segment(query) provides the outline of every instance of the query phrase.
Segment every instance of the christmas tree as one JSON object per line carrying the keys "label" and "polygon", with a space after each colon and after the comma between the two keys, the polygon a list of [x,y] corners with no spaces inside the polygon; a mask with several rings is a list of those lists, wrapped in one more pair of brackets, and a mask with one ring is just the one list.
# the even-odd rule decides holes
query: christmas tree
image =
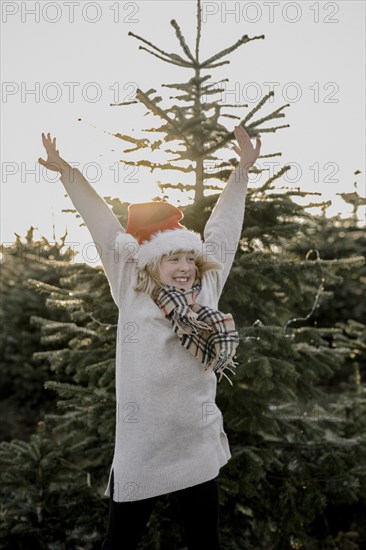
{"label": "christmas tree", "polygon": [[[31,315],[41,315],[45,309],[45,299],[28,286],[28,281],[32,279],[48,285],[59,284],[58,266],[71,261],[75,253],[65,245],[67,233],[58,241],[50,242],[44,237],[38,241],[34,240],[34,227],[30,227],[24,240],[16,233],[14,243],[0,244],[0,252],[2,257],[1,268],[1,294],[2,298],[0,311],[1,333],[0,347],[1,361],[1,404],[3,421],[1,425],[2,440],[7,440],[33,431],[35,421],[39,416],[41,409],[46,412],[55,399],[45,399],[43,388],[43,383],[48,379],[49,371],[46,362],[34,362],[33,353],[38,349],[40,337],[39,331],[29,321]],[[54,319],[62,318],[53,312]]]}

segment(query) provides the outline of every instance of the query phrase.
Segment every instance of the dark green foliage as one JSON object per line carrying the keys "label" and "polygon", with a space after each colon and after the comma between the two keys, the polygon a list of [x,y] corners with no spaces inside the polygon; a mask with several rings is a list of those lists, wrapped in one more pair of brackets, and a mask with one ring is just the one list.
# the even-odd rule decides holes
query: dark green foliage
{"label": "dark green foliage", "polygon": [[[14,437],[25,436],[26,432],[32,433],[35,421],[39,416],[41,410],[48,410],[54,401],[53,397],[44,395],[43,384],[49,377],[49,371],[46,361],[35,361],[33,354],[39,348],[40,340],[39,330],[30,323],[30,315],[41,315],[45,309],[45,297],[34,292],[28,285],[28,280],[33,279],[46,284],[58,284],[60,275],[60,266],[71,261],[74,253],[64,245],[67,233],[57,243],[50,243],[44,237],[39,241],[34,241],[34,228],[30,227],[24,242],[18,234],[12,246],[0,245],[0,251],[2,255],[1,270],[1,302],[0,315],[1,335],[0,346],[1,368],[1,378],[0,397],[2,413],[1,432],[1,440],[8,440]],[[53,310],[53,318],[60,321],[63,317],[61,313]]]}
{"label": "dark green foliage", "polygon": [[[25,279],[18,289],[19,296],[32,292],[37,307],[29,311],[24,330],[37,328],[38,342],[33,351],[29,351],[35,370],[41,365],[45,373],[41,381],[36,374],[31,381],[40,393],[37,401],[29,385],[29,403],[25,401],[25,411],[35,406],[35,414],[31,417],[33,431],[39,418],[37,434],[32,435],[29,442],[18,439],[0,445],[0,459],[4,470],[1,487],[0,530],[4,548],[76,548],[80,541],[90,546],[105,531],[109,505],[104,496],[105,485],[100,480],[106,476],[106,465],[110,464],[113,454],[115,407],[114,375],[117,310],[110,296],[109,286],[102,269],[53,259],[42,259],[42,265],[57,274],[57,285],[43,282],[32,277]],[[36,268],[28,255],[23,276],[34,275]],[[12,294],[3,294],[4,311],[11,310]],[[17,363],[13,370],[16,380],[22,383],[22,374]],[[22,407],[15,412],[22,419]],[[5,421],[9,422],[9,414],[5,408]],[[59,397],[56,409],[55,396]],[[9,394],[9,403],[14,395]]]}

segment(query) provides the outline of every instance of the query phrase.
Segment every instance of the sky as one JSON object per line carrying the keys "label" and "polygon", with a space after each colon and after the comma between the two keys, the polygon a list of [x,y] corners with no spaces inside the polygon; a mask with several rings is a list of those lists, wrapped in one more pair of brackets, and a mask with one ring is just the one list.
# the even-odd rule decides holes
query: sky
{"label": "sky", "polygon": [[[100,263],[98,256],[90,256],[90,233],[74,215],[61,210],[74,208],[57,175],[40,166],[36,159],[45,156],[40,134],[49,132],[55,137],[62,157],[79,168],[101,196],[117,197],[123,202],[145,202],[163,194],[156,182],[193,183],[194,175],[141,168],[137,171],[122,162],[146,158],[154,162],[167,162],[171,155],[163,151],[126,154],[129,144],[112,136],[117,132],[141,138],[163,136],[149,133],[145,129],[159,126],[160,119],[147,114],[143,104],[116,107],[111,104],[135,99],[136,88],[146,91],[153,87],[162,98],[161,107],[169,107],[176,92],[161,85],[186,81],[194,75],[192,70],[166,63],[139,48],[142,42],[127,34],[132,31],[166,52],[184,55],[170,21],[176,19],[190,48],[194,53],[196,36],[196,0],[145,1],[127,2],[21,2],[1,2],[1,167],[1,242],[11,244],[17,232],[23,239],[30,226],[36,227],[35,238],[59,239],[68,229],[67,239],[79,253],[75,260],[95,265]],[[285,117],[262,125],[268,127],[289,124],[289,128],[262,134],[262,155],[282,151],[282,156],[271,160],[259,159],[257,165],[266,169],[264,177],[288,163],[294,168],[277,185],[288,185],[321,194],[297,200],[302,204],[332,200],[326,215],[350,216],[352,209],[338,194],[356,191],[365,197],[365,2],[352,0],[333,2],[217,2],[202,1],[201,61],[230,46],[245,34],[266,37],[249,42],[222,59],[231,62],[201,74],[210,76],[209,83],[227,79],[225,93],[211,97],[232,104],[248,103],[248,107],[222,109],[222,113],[234,114],[242,118],[273,88],[276,96],[256,115],[263,116],[286,104]],[[192,203],[193,194],[167,190],[168,200],[177,206]],[[219,121],[231,132],[238,120],[222,117]],[[221,159],[236,156],[233,151],[223,150],[217,153]],[[364,222],[365,210],[364,206],[358,210],[360,222]],[[259,182],[250,179],[249,185],[257,186]]]}

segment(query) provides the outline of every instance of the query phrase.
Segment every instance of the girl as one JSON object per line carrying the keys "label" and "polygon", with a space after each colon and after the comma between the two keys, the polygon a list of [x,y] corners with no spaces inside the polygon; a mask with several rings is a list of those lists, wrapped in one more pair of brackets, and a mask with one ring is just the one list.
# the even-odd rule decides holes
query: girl
{"label": "girl", "polygon": [[55,138],[41,134],[48,160],[37,159],[44,167],[61,173],[60,179],[91,234],[100,256],[110,287],[113,299],[119,310],[116,356],[116,415],[115,450],[105,494],[110,500],[109,523],[102,550],[120,549],[135,550],[143,534],[157,498],[168,493],[178,507],[184,529],[188,550],[219,549],[218,517],[219,507],[218,473],[231,457],[227,436],[224,430],[222,414],[215,402],[217,381],[216,372],[227,377],[225,371],[233,373],[235,349],[239,341],[232,316],[218,311],[218,302],[231,268],[240,238],[243,221],[248,179],[248,168],[258,159],[261,144],[258,138],[255,149],[244,127],[240,126],[233,131],[240,147],[233,145],[240,158],[204,229],[204,243],[199,234],[189,230],[179,223],[184,215],[179,209],[167,203],[155,202],[129,205],[127,228],[123,228],[106,203],[77,169],[72,167],[60,157]]}

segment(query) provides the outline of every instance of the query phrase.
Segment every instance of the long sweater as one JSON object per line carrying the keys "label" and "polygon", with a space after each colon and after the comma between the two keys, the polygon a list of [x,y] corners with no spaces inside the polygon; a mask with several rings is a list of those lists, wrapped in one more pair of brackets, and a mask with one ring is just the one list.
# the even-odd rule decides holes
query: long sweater
{"label": "long sweater", "polygon": [[[224,429],[222,414],[216,403],[217,376],[213,371],[204,371],[204,365],[182,346],[168,319],[149,295],[135,291],[138,271],[134,257],[138,244],[132,235],[128,234],[108,206],[78,169],[64,169],[60,178],[72,202],[87,226],[98,251],[110,288],[112,297],[119,311],[117,334],[115,374],[116,402],[115,447],[105,496],[109,495],[112,470],[114,475],[113,500],[117,502],[141,500],[187,488],[214,478],[231,457],[227,435]],[[201,279],[202,288],[196,299],[197,303],[219,310],[218,302],[231,268],[240,238],[244,215],[248,178],[246,170],[237,167],[232,173],[212,212],[204,230],[205,249],[224,265],[224,269],[208,271]],[[224,376],[220,383],[228,383]]]}

